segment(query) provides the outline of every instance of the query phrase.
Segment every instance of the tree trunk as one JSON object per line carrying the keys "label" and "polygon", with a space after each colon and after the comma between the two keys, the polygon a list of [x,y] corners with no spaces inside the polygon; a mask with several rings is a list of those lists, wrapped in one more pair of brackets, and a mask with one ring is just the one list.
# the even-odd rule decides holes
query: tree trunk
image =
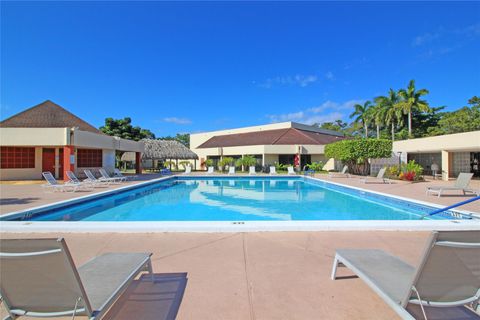
{"label": "tree trunk", "polygon": [[367,123],[364,124],[365,130],[365,138],[368,138],[368,130]]}
{"label": "tree trunk", "polygon": [[377,139],[380,139],[380,126],[378,125],[376,126],[377,132]]}
{"label": "tree trunk", "polygon": [[412,123],[411,112],[409,112],[408,115],[408,133],[410,139],[412,135]]}
{"label": "tree trunk", "polygon": [[392,122],[392,126],[391,130],[392,136],[392,141],[394,141],[394,135],[395,134],[394,130],[395,132],[394,127],[394,122]]}

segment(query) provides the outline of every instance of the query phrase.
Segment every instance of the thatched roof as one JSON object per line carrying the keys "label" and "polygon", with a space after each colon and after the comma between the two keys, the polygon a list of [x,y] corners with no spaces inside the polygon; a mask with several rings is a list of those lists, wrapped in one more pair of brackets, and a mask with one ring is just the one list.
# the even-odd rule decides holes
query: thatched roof
{"label": "thatched roof", "polygon": [[[197,155],[189,149],[179,142],[174,140],[163,140],[147,139],[143,139],[145,146],[145,150],[142,154],[142,159],[145,160],[150,159],[155,160],[178,159],[183,159],[187,160],[194,159],[198,159]],[[134,161],[135,157],[134,153],[127,152],[122,155],[122,161]]]}

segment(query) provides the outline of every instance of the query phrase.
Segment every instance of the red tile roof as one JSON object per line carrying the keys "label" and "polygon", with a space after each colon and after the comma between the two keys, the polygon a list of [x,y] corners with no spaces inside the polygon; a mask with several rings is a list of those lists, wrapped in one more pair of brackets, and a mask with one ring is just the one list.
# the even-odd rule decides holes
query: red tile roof
{"label": "red tile roof", "polygon": [[5,128],[54,128],[77,127],[81,130],[99,134],[103,134],[101,131],[58,105],[48,100],[28,109],[0,122],[0,127]]}
{"label": "red tile roof", "polygon": [[343,137],[305,130],[301,130],[296,128],[287,128],[281,129],[234,134],[215,136],[211,138],[199,146],[198,148],[231,147],[236,146],[261,145],[323,145],[343,139]]}

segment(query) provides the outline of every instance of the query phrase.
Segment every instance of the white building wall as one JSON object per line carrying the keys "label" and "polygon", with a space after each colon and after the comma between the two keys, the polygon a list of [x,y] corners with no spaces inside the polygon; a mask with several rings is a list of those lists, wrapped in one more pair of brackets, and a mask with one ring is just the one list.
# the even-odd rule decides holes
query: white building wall
{"label": "white building wall", "polygon": [[278,154],[265,154],[264,157],[264,164],[267,165],[273,165],[274,163],[278,163],[279,159]]}
{"label": "white building wall", "polygon": [[58,146],[67,145],[69,140],[69,128],[0,128],[0,146]]}

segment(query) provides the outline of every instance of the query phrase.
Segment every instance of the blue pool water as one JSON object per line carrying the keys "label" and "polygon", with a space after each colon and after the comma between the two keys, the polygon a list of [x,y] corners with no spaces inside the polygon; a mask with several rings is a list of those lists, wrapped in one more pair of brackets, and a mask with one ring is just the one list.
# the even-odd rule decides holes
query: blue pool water
{"label": "blue pool water", "polygon": [[[18,218],[15,220],[46,221],[242,221],[275,220],[279,221],[300,220],[418,220],[424,214],[434,209],[400,200],[380,196],[299,177],[285,178],[195,178],[179,177],[142,187],[69,206]],[[432,219],[446,219],[446,216],[436,216]]]}

